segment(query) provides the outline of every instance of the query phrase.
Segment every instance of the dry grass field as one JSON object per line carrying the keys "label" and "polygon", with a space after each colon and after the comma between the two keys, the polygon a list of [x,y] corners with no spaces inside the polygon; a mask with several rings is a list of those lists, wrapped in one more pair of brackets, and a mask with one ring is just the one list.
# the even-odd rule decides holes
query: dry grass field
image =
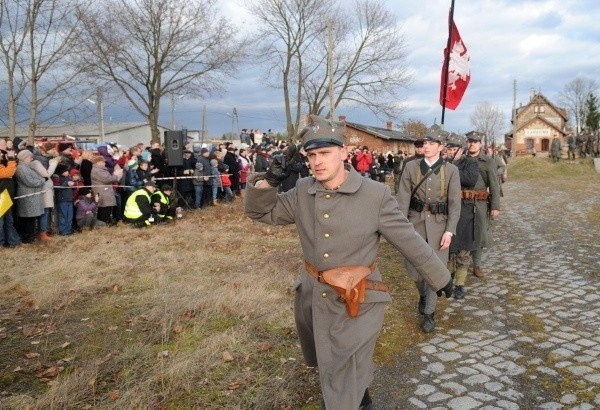
{"label": "dry grass field", "polygon": [[[244,408],[304,409],[319,408],[320,394],[316,371],[305,368],[294,328],[292,285],[302,260],[295,227],[267,227],[244,218],[240,200],[232,205],[222,205],[188,213],[175,223],[139,230],[124,226],[60,237],[47,245],[25,245],[14,250],[0,249],[2,264],[0,293],[0,407],[5,408],[178,408],[229,409]],[[394,362],[404,354],[406,347],[424,339],[415,320],[416,293],[405,275],[397,252],[384,243],[378,260],[394,297],[375,354],[378,363]],[[565,164],[568,173],[549,166],[541,159],[518,159],[510,162],[509,178],[542,178],[550,172],[559,172],[561,189],[575,189],[580,184],[600,181],[585,163]],[[589,218],[600,225],[600,209],[590,210]]]}

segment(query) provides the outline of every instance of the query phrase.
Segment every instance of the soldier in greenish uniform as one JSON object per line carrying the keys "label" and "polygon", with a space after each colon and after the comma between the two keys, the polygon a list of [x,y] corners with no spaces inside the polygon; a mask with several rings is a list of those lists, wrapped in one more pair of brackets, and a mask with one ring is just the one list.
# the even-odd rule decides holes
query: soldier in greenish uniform
{"label": "soldier in greenish uniform", "polygon": [[466,137],[452,133],[448,138],[446,142],[446,159],[457,167],[459,171],[462,198],[460,216],[456,230],[456,235],[452,236],[452,241],[450,246],[449,265],[449,270],[454,276],[454,299],[463,299],[465,296],[465,284],[469,265],[471,264],[472,259],[471,254],[475,247],[474,227],[475,211],[475,199],[471,197],[468,193],[472,191],[479,177],[479,168],[476,159],[465,154],[466,142]]}
{"label": "soldier in greenish uniform", "polygon": [[475,201],[475,249],[473,252],[473,274],[478,277],[483,277],[484,273],[481,267],[483,253],[483,249],[489,246],[491,241],[491,220],[498,217],[500,213],[500,200],[501,194],[497,176],[497,167],[495,161],[491,158],[483,153],[482,147],[481,136],[476,134],[468,136],[468,155],[477,160],[479,171],[479,177],[473,189],[469,194]]}
{"label": "soldier in greenish uniform", "polygon": [[[325,409],[372,409],[372,402],[367,389],[373,378],[374,366],[372,358],[377,338],[382,328],[385,308],[390,299],[389,293],[367,285],[381,283],[381,274],[375,262],[380,238],[384,238],[406,257],[431,288],[450,297],[452,292],[452,281],[446,266],[436,255],[401,212],[387,185],[363,177],[349,165],[344,164],[348,154],[345,144],[343,124],[311,115],[307,126],[300,134],[313,176],[299,179],[295,187],[279,195],[277,186],[286,178],[288,172],[278,157],[274,158],[270,168],[264,175],[253,175],[248,184],[245,211],[250,218],[272,225],[296,224],[305,261],[295,285],[295,320],[304,357],[309,366],[318,366]],[[365,284],[363,296],[352,300],[361,302],[354,316],[347,309],[349,299],[361,294],[360,285]],[[337,288],[347,295],[341,301]]]}
{"label": "soldier in greenish uniform", "polygon": [[[441,134],[429,134],[424,137],[424,158],[407,163],[401,178],[397,199],[400,209],[408,218],[418,232],[442,261],[447,264],[449,248],[453,236],[456,232],[456,226],[459,219],[461,206],[461,193],[459,173],[456,166],[446,162],[441,156],[443,146]],[[424,317],[421,326],[423,332],[428,333],[434,331],[435,327],[434,314],[437,299],[435,289],[431,288],[410,262],[406,260],[406,265],[409,277],[415,282],[419,295],[418,311]]]}

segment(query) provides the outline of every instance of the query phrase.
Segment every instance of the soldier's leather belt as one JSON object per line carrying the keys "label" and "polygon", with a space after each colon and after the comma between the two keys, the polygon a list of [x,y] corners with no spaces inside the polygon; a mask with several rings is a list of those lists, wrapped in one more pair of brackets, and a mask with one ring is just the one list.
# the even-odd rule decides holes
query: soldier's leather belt
{"label": "soldier's leather belt", "polygon": [[[333,288],[339,296],[346,304],[346,308],[347,314],[351,317],[358,317],[359,304],[365,301],[365,291],[368,289],[372,290],[388,292],[389,288],[384,282],[364,278],[360,280],[358,284],[353,289],[349,290],[327,283],[326,278],[330,274],[343,271],[350,271],[354,269],[364,270],[366,266],[357,265],[343,266],[324,271],[320,271],[309,262],[305,261],[305,266],[307,273],[318,281],[326,284]],[[376,266],[376,263],[374,262],[367,267],[372,274]]]}
{"label": "soldier's leather belt", "polygon": [[461,189],[462,197],[463,199],[472,200],[487,200],[489,197],[489,192],[486,190],[469,190],[463,189],[462,191]]}

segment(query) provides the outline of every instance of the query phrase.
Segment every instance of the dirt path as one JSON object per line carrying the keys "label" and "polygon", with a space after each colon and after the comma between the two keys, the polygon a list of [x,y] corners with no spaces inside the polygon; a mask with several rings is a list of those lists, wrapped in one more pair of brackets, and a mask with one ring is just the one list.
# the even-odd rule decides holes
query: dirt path
{"label": "dirt path", "polygon": [[553,409],[569,408],[588,409],[600,407],[600,295],[597,288],[600,275],[600,231],[588,227],[586,211],[600,202],[600,195],[593,189],[577,200],[578,206],[566,193],[556,193],[556,186],[531,182],[513,182],[506,185],[501,218],[494,224],[494,246],[484,258],[485,278],[479,280],[470,275],[467,285],[467,297],[460,302],[454,301],[443,310],[437,312],[437,329],[426,342],[417,345],[393,366],[379,367],[372,388],[376,409],[432,408],[467,409],[477,408],[502,409],[536,408]]}

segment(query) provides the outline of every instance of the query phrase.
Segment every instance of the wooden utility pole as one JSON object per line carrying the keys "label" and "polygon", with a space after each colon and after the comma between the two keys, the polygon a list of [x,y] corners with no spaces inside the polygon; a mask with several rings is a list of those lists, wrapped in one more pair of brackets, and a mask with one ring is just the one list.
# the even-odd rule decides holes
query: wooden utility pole
{"label": "wooden utility pole", "polygon": [[96,98],[98,114],[99,132],[99,140],[102,145],[105,141],[104,116],[103,109],[102,95],[102,91],[100,87],[96,87]]}
{"label": "wooden utility pole", "polygon": [[202,122],[201,139],[201,143],[204,143],[204,139],[206,134],[206,105],[203,105],[202,116]]}
{"label": "wooden utility pole", "polygon": [[513,96],[512,119],[512,129],[511,152],[511,157],[515,157],[516,155],[516,132],[517,128],[516,121],[516,109],[517,87],[517,81],[518,80],[514,79],[513,86]]}
{"label": "wooden utility pole", "polygon": [[333,120],[334,118],[334,102],[333,87],[334,84],[333,73],[333,22],[330,18],[327,22],[327,37],[328,35],[327,58],[328,76],[329,82],[328,87],[329,103],[330,107],[329,112],[329,118]]}

